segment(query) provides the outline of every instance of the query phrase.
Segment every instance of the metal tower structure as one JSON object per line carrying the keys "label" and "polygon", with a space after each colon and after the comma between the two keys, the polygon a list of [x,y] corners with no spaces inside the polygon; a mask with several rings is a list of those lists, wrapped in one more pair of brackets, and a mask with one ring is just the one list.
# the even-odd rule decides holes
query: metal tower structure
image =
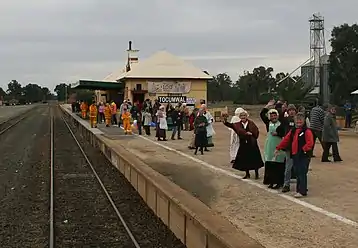
{"label": "metal tower structure", "polygon": [[322,101],[326,104],[329,100],[329,91],[328,84],[327,75],[322,75],[326,73],[322,68],[321,56],[326,54],[325,40],[324,31],[324,19],[319,13],[315,13],[309,20],[310,26],[310,57],[314,59],[311,63],[313,69],[314,91],[318,93]]}

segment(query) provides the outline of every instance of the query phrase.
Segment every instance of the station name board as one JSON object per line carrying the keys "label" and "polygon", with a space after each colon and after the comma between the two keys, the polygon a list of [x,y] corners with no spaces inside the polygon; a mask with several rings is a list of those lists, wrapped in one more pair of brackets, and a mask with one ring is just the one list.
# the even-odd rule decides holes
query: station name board
{"label": "station name board", "polygon": [[158,99],[159,103],[180,103],[178,102],[186,103],[186,96],[159,96]]}

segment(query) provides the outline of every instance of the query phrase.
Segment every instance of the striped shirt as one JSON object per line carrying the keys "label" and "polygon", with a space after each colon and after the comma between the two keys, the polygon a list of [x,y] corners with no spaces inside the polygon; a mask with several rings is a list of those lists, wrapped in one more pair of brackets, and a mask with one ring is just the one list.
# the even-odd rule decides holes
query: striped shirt
{"label": "striped shirt", "polygon": [[310,116],[310,128],[314,130],[321,131],[323,130],[323,126],[324,122],[325,114],[324,110],[319,106],[315,106],[311,111]]}

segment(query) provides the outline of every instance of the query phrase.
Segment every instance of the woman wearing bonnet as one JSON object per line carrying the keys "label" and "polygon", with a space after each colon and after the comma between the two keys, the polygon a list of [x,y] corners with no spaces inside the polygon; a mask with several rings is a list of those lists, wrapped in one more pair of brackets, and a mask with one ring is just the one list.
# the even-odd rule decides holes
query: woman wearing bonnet
{"label": "woman wearing bonnet", "polygon": [[160,141],[167,141],[166,136],[166,131],[168,128],[166,118],[165,108],[162,104],[162,106],[160,106],[156,114],[157,119],[156,128],[156,136],[159,142]]}
{"label": "woman wearing bonnet", "polygon": [[[239,142],[240,144],[239,138],[235,131],[231,129],[230,142],[230,160],[232,164],[236,161],[235,160],[239,147]],[[240,122],[240,113],[241,113],[245,110],[242,108],[237,108],[235,111],[235,115],[232,117],[230,122],[232,123],[236,123]]]}
{"label": "woman wearing bonnet", "polygon": [[227,121],[227,114],[223,115],[224,121],[224,125],[234,130],[239,137],[239,148],[233,166],[233,168],[241,171],[245,171],[245,175],[242,179],[246,179],[250,178],[250,170],[255,170],[255,179],[259,179],[258,169],[264,166],[259,148],[257,141],[259,134],[259,129],[253,121],[248,119],[248,112],[244,110],[239,114],[240,122],[235,123],[231,123]]}
{"label": "woman wearing bonnet", "polygon": [[265,125],[268,120],[267,131],[267,136],[264,148],[265,173],[264,178],[264,184],[269,185],[269,188],[277,189],[282,187],[284,183],[285,163],[285,154],[281,153],[276,156],[275,153],[276,148],[280,143],[282,139],[282,135],[277,130],[281,124],[279,120],[279,111],[275,109],[270,109],[267,113],[267,119],[263,119]]}

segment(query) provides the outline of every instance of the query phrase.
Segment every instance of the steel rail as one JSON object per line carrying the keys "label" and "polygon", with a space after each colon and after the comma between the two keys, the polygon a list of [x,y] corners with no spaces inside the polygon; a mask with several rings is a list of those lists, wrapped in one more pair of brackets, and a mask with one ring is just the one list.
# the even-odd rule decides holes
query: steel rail
{"label": "steel rail", "polygon": [[50,248],[54,248],[55,243],[54,240],[54,120],[53,111],[51,107],[50,112],[50,208],[49,233],[49,246]]}
{"label": "steel rail", "polygon": [[129,228],[123,217],[118,209],[109,193],[97,173],[88,157],[80,144],[74,133],[68,123],[64,118],[62,115],[61,117],[69,131],[72,137],[76,143],[82,154],[88,164],[101,187],[112,207],[116,213],[117,216],[124,227],[126,231],[136,248],[141,248],[130,229]]}

